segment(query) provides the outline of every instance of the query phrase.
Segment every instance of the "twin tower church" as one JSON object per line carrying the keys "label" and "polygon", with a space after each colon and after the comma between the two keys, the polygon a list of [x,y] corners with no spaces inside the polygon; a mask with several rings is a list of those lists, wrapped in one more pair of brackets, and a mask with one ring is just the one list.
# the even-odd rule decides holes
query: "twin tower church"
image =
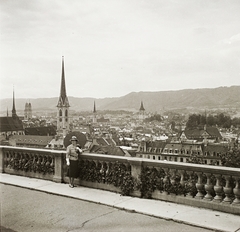
{"label": "twin tower church", "polygon": [[[61,136],[65,137],[68,132],[70,131],[69,108],[70,106],[66,91],[65,77],[64,62],[64,57],[62,57],[62,70],[61,83],[60,94],[59,99],[57,105],[58,110],[57,115],[57,133],[60,137]],[[139,119],[144,119],[145,117],[145,111],[142,100],[141,103],[141,105],[139,111]],[[96,106],[94,101],[93,114],[93,123],[95,123],[97,122],[96,111]]]}

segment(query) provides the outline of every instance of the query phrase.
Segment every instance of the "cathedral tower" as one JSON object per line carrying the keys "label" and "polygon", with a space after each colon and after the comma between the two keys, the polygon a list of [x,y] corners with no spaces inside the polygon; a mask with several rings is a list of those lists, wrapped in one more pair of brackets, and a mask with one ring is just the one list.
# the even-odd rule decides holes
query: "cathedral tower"
{"label": "cathedral tower", "polygon": [[61,83],[60,94],[57,106],[58,110],[57,115],[57,134],[62,137],[65,137],[66,135],[69,131],[69,123],[70,125],[69,118],[69,107],[70,107],[68,99],[66,92],[65,78],[64,65],[64,57],[62,57],[62,72]]}
{"label": "cathedral tower", "polygon": [[141,100],[141,105],[139,111],[139,118],[140,120],[144,120],[145,118],[145,110],[143,104],[143,103]]}
{"label": "cathedral tower", "polygon": [[26,120],[28,120],[32,118],[32,110],[31,103],[25,103],[24,118]]}
{"label": "cathedral tower", "polygon": [[93,115],[93,123],[97,123],[97,114],[95,102],[94,100],[94,104]]}

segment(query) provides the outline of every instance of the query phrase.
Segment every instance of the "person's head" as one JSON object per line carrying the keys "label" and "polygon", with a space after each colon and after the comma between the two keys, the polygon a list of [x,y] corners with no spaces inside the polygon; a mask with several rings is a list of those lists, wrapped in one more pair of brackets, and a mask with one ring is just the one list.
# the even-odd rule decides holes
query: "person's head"
{"label": "person's head", "polygon": [[69,140],[73,143],[72,144],[76,145],[78,141],[78,140],[76,136],[72,136],[71,140]]}

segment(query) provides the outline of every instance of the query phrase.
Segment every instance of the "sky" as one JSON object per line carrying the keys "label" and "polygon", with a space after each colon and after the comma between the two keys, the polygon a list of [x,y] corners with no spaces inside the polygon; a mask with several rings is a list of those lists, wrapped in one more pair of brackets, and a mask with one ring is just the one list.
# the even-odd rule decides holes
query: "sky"
{"label": "sky", "polygon": [[100,98],[111,97],[121,97],[131,92],[150,91],[162,91],[186,89],[213,88],[224,86],[240,85],[240,0],[91,0],[0,0],[0,99],[12,98],[13,88],[15,93],[15,98],[33,98],[58,97],[60,92],[62,56],[64,56],[67,96]]}

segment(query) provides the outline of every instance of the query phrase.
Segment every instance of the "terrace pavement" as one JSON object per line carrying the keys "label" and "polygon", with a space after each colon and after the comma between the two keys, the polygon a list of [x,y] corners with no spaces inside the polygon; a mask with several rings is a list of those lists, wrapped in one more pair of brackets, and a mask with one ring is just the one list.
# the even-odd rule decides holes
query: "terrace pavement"
{"label": "terrace pavement", "polygon": [[[176,223],[174,231],[180,231],[180,225],[184,224],[192,227],[194,231],[199,231],[199,227],[203,231],[212,230],[217,231],[236,232],[240,232],[240,216],[201,208],[194,207],[157,200],[149,199],[145,199],[127,196],[123,196],[120,194],[102,190],[89,188],[81,186],[78,186],[74,188],[69,188],[68,184],[59,183],[43,180],[0,173],[1,192],[3,197],[1,197],[1,215],[2,222],[6,215],[5,214],[3,206],[8,199],[6,199],[7,194],[3,194],[4,190],[4,186],[14,186],[19,189],[15,191],[20,193],[24,189],[32,190],[57,196],[71,199],[84,201],[89,204],[95,203],[109,207],[113,209],[121,210],[128,212],[136,213],[140,217],[144,215],[149,217],[168,220],[168,223]],[[2,231],[15,231],[6,229],[4,223],[2,223]],[[126,229],[122,230],[118,229],[117,231],[126,231]],[[137,231],[144,231],[144,228]],[[86,231],[94,231],[96,230],[83,230]],[[44,211],[39,213],[43,215]],[[22,203],[21,207],[25,207]],[[121,221],[120,218],[116,220]],[[98,229],[95,231],[101,231]],[[53,212],[50,213],[52,216]],[[110,230],[105,230],[106,231],[112,231]],[[6,189],[6,191],[11,191]]]}

